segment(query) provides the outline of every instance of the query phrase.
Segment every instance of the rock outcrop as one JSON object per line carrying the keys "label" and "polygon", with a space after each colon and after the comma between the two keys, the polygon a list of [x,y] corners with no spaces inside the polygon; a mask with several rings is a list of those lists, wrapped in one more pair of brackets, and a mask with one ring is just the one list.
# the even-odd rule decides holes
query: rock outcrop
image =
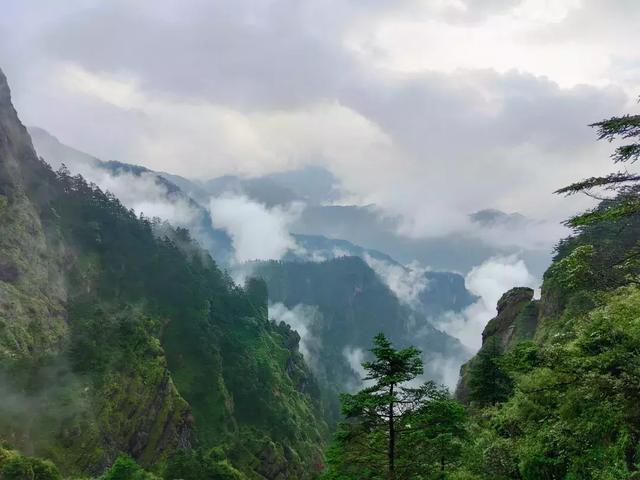
{"label": "rock outcrop", "polygon": [[[171,450],[189,445],[188,405],[178,394],[160,351],[151,352],[140,358],[140,364],[126,372],[106,371],[99,376],[75,371],[70,354],[80,321],[77,313],[70,311],[69,274],[83,252],[71,245],[63,233],[55,204],[65,192],[51,169],[37,157],[26,129],[21,123],[11,102],[10,90],[4,75],[0,71],[0,398],[0,439],[25,453],[51,457],[65,472],[98,472],[112,462],[121,451],[127,452],[145,464],[151,464]],[[109,338],[105,335],[102,339],[106,345],[95,345],[96,349],[107,349]],[[155,341],[150,334],[147,340],[150,346]]]}
{"label": "rock outcrop", "polygon": [[[488,322],[482,334],[482,341],[483,347],[490,338],[498,338],[502,347],[503,351],[507,351],[519,342],[532,339],[535,333],[538,321],[539,311],[538,301],[533,300],[534,293],[533,289],[526,287],[516,287],[506,292],[499,300],[497,304],[497,315]],[[456,398],[463,402],[467,403],[469,394],[468,385],[468,371],[474,361],[475,356],[462,366],[460,370],[460,379],[455,392]]]}
{"label": "rock outcrop", "polygon": [[533,289],[526,287],[516,287],[503,294],[497,305],[497,316],[488,322],[483,332],[482,336],[483,346],[488,338],[497,336],[500,340],[503,349],[507,350],[517,341],[531,337],[535,331],[537,320],[537,302],[532,302],[534,294]]}

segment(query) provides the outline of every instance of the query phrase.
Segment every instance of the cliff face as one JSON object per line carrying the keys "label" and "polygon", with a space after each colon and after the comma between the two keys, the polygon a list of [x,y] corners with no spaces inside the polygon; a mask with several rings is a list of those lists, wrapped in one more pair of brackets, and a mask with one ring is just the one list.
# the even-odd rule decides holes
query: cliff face
{"label": "cliff face", "polygon": [[504,350],[508,350],[513,345],[519,341],[526,340],[533,338],[537,325],[538,307],[538,302],[532,301],[534,292],[531,288],[523,287],[516,287],[503,294],[497,304],[497,316],[490,320],[482,333],[483,346],[489,337],[498,337]]}
{"label": "cliff face", "polygon": [[[64,307],[66,296],[66,287],[62,279],[62,268],[65,252],[59,238],[52,234],[48,239],[40,215],[39,206],[30,199],[34,196],[43,196],[52,186],[45,180],[39,184],[35,181],[34,172],[42,167],[31,146],[28,134],[19,121],[11,103],[9,89],[4,76],[0,71],[0,309],[0,320],[5,326],[0,328],[0,357],[9,360],[32,351],[58,351],[67,332],[66,313]],[[6,324],[11,320],[10,329]]]}
{"label": "cliff face", "polygon": [[78,177],[53,171],[35,155],[29,136],[13,108],[5,77],[0,75],[0,441],[27,454],[52,459],[66,474],[98,474],[123,451],[151,469],[176,451],[196,443],[205,448],[219,446],[228,459],[252,478],[306,478],[320,462],[325,430],[319,403],[315,398],[314,384],[288,328],[273,325],[266,316],[266,298],[260,288],[246,291],[234,285],[192,241],[186,231],[166,229],[160,238],[151,222],[139,219],[112,197]]}
{"label": "cliff face", "polygon": [[[490,338],[498,338],[503,351],[507,351],[519,342],[533,339],[538,324],[539,310],[539,301],[533,300],[534,291],[530,288],[524,287],[516,287],[506,292],[499,300],[497,306],[497,316],[489,321],[482,334],[482,341],[483,347]],[[474,357],[462,366],[460,372],[460,379],[454,395],[462,402],[467,402],[469,393],[468,386],[468,372],[476,357]]]}
{"label": "cliff face", "polygon": [[[174,387],[158,346],[138,357],[139,362],[126,371],[107,368],[97,376],[75,369],[70,356],[81,320],[77,310],[73,310],[68,277],[84,253],[72,247],[61,230],[61,219],[55,205],[64,191],[55,176],[35,154],[28,133],[19,120],[11,102],[9,89],[5,77],[0,73],[0,388],[4,400],[0,404],[0,438],[23,451],[52,457],[66,470],[97,471],[108,464],[121,451],[126,451],[143,461],[151,462],[163,456],[168,450],[189,444],[189,428],[185,421],[189,409]],[[154,341],[150,334],[140,339],[152,348]],[[107,342],[110,338],[106,335],[100,340]],[[104,348],[99,343],[94,348]]]}

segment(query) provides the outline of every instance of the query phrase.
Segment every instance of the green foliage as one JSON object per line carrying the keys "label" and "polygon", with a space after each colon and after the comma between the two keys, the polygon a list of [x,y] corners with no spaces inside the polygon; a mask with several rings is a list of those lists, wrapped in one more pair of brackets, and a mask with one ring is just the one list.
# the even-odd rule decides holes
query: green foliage
{"label": "green foliage", "polygon": [[503,350],[499,338],[494,336],[489,337],[470,365],[468,385],[470,390],[469,395],[470,400],[481,406],[494,405],[507,399],[512,389],[512,384],[511,379],[503,366],[502,361]]}
{"label": "green foliage", "polygon": [[462,451],[465,434],[466,414],[461,404],[449,398],[448,390],[429,382],[417,387],[412,387],[407,384],[423,373],[419,350],[413,347],[397,350],[384,335],[380,334],[374,338],[374,360],[362,364],[367,373],[365,380],[375,383],[355,394],[342,394],[342,403],[346,421],[341,423],[333,443],[327,453],[328,468],[323,478],[334,480],[361,479],[377,479],[444,478],[448,471],[458,464]]}
{"label": "green foliage", "polygon": [[[522,344],[507,355],[504,364],[516,380],[514,393],[501,407],[484,410],[478,440],[466,446],[464,467],[481,478],[510,478],[507,471],[517,464],[517,474],[524,479],[555,478],[577,479],[628,478],[636,471],[640,458],[638,447],[640,440],[640,415],[636,409],[640,398],[640,289],[629,285],[609,295],[603,305],[595,309],[575,325],[575,338],[569,342],[543,345]],[[513,460],[499,462],[501,474],[491,463],[503,454],[486,456],[486,452],[495,450],[509,453]]]}
{"label": "green foliage", "polygon": [[105,472],[98,480],[160,480],[156,476],[144,470],[132,459],[128,455],[120,455],[106,473]]}
{"label": "green foliage", "polygon": [[[640,115],[626,115],[619,117],[614,117],[590,125],[597,128],[598,136],[599,139],[605,139],[611,142],[617,139],[635,139],[640,137]],[[613,158],[615,162],[633,162],[640,158],[640,146],[637,142],[632,144],[622,145],[616,148]]]}
{"label": "green foliage", "polygon": [[246,477],[240,472],[231,466],[224,458],[224,453],[219,451],[213,450],[206,454],[200,451],[183,450],[177,452],[169,458],[163,474],[164,480],[173,480],[177,479],[186,480],[244,480]]}
{"label": "green foliage", "polygon": [[[579,215],[573,217],[567,221],[567,225],[576,228],[592,225],[603,222],[610,221],[614,221],[634,214],[640,211],[640,200],[633,198],[620,198],[620,200],[614,203],[606,209],[600,208],[589,210]],[[636,180],[640,180],[639,175]]]}
{"label": "green foliage", "polygon": [[49,461],[39,459],[20,455],[14,452],[8,451],[0,448],[0,480],[61,480],[62,478],[57,468]]}
{"label": "green foliage", "polygon": [[[617,202],[606,203],[598,208],[570,219],[567,223],[576,228],[601,222],[623,219],[640,211],[640,200],[638,196],[638,184],[640,176],[626,172],[619,172],[600,177],[595,177],[584,180],[559,189],[556,193],[570,195],[581,192],[591,195],[594,189],[617,192]],[[636,162],[640,157],[640,115],[626,115],[618,117],[614,117],[590,125],[597,128],[599,140],[605,139],[611,142],[617,140],[625,140],[632,139],[631,143],[622,144],[617,147],[612,155],[613,161],[617,163]]]}
{"label": "green foliage", "polygon": [[594,273],[590,262],[594,255],[594,249],[593,245],[580,245],[573,249],[568,255],[554,263],[546,272],[546,276],[553,286],[561,289],[565,291],[572,292],[582,288],[587,288],[593,285]]}

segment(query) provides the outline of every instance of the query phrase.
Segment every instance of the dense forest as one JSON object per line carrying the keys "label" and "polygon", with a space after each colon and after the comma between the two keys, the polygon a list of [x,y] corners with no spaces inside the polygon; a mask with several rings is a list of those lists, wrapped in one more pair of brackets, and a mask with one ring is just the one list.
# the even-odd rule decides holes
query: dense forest
{"label": "dense forest", "polygon": [[[396,350],[384,336],[376,337],[373,352],[375,360],[364,365],[372,384],[355,395],[342,396],[344,419],[327,454],[328,465],[324,479],[527,479],[640,479],[640,419],[637,408],[640,397],[640,292],[638,288],[640,221],[638,176],[625,171],[606,176],[589,178],[557,191],[563,195],[585,191],[602,199],[598,207],[568,220],[575,233],[558,244],[554,261],[545,274],[541,299],[534,300],[531,288],[513,288],[498,301],[498,315],[484,328],[482,349],[463,367],[455,399],[431,382],[417,385],[414,379],[424,371],[417,352],[410,348]],[[601,139],[622,140],[612,156],[616,162],[635,162],[640,155],[640,116],[621,116],[595,124]]]}
{"label": "dense forest", "polygon": [[[2,478],[56,478],[58,469],[66,476],[100,474],[124,452],[145,468],[174,479],[177,467],[182,478],[197,478],[206,471],[221,478],[311,478],[320,470],[327,429],[316,385],[297,348],[299,337],[288,326],[272,324],[267,317],[266,288],[260,281],[249,281],[245,287],[236,286],[205,252],[191,241],[189,233],[136,216],[111,195],[62,169],[55,173],[35,155],[28,135],[11,105],[8,87],[3,76],[0,80],[0,373],[1,382],[0,427]],[[132,474],[120,474],[132,465],[127,457],[116,463],[106,478],[130,478]],[[20,456],[14,451],[49,459],[57,466]]]}
{"label": "dense forest", "polygon": [[[35,154],[28,134],[12,106],[7,81],[0,75],[0,464],[0,480],[51,480],[64,478],[137,479],[261,479],[392,480],[609,479],[640,478],[640,286],[640,212],[638,176],[624,171],[584,180],[557,191],[561,194],[588,193],[602,200],[596,208],[568,220],[575,233],[558,243],[553,263],[545,274],[540,300],[530,288],[514,287],[498,301],[497,314],[485,327],[480,351],[462,367],[456,394],[431,380],[430,355],[451,339],[433,328],[419,345],[408,328],[410,312],[395,299],[360,258],[347,257],[316,265],[267,263],[257,266],[258,277],[237,286],[185,229],[136,215],[112,195],[63,168],[55,172]],[[289,326],[269,319],[267,294],[290,307],[301,302],[319,305],[330,322],[316,335],[327,345],[327,361],[321,374],[309,368],[299,350],[300,335]],[[601,139],[620,140],[612,157],[616,163],[634,163],[640,156],[640,116],[623,116],[594,124]],[[340,362],[347,330],[350,338],[372,343],[359,388],[337,395],[352,373]],[[395,331],[383,334],[389,317],[398,323]],[[311,280],[329,276],[335,281]]]}

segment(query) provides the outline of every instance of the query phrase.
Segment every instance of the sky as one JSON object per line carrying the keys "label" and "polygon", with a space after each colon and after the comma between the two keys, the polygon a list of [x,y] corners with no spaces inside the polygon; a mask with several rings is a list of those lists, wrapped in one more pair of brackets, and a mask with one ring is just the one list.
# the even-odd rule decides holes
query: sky
{"label": "sky", "polygon": [[24,123],[45,128],[66,143],[104,159],[113,159],[202,180],[225,174],[255,176],[312,165],[328,168],[342,183],[344,203],[378,206],[381,215],[400,217],[399,233],[410,238],[431,238],[472,228],[468,214],[487,208],[519,213],[542,222],[524,241],[538,234],[551,243],[563,234],[558,222],[590,204],[585,198],[565,199],[551,193],[569,182],[610,171],[611,144],[597,142],[589,123],[622,113],[637,113],[640,90],[640,3],[636,0],[239,0],[64,0],[4,0],[0,20],[0,66],[9,78],[17,108]]}

